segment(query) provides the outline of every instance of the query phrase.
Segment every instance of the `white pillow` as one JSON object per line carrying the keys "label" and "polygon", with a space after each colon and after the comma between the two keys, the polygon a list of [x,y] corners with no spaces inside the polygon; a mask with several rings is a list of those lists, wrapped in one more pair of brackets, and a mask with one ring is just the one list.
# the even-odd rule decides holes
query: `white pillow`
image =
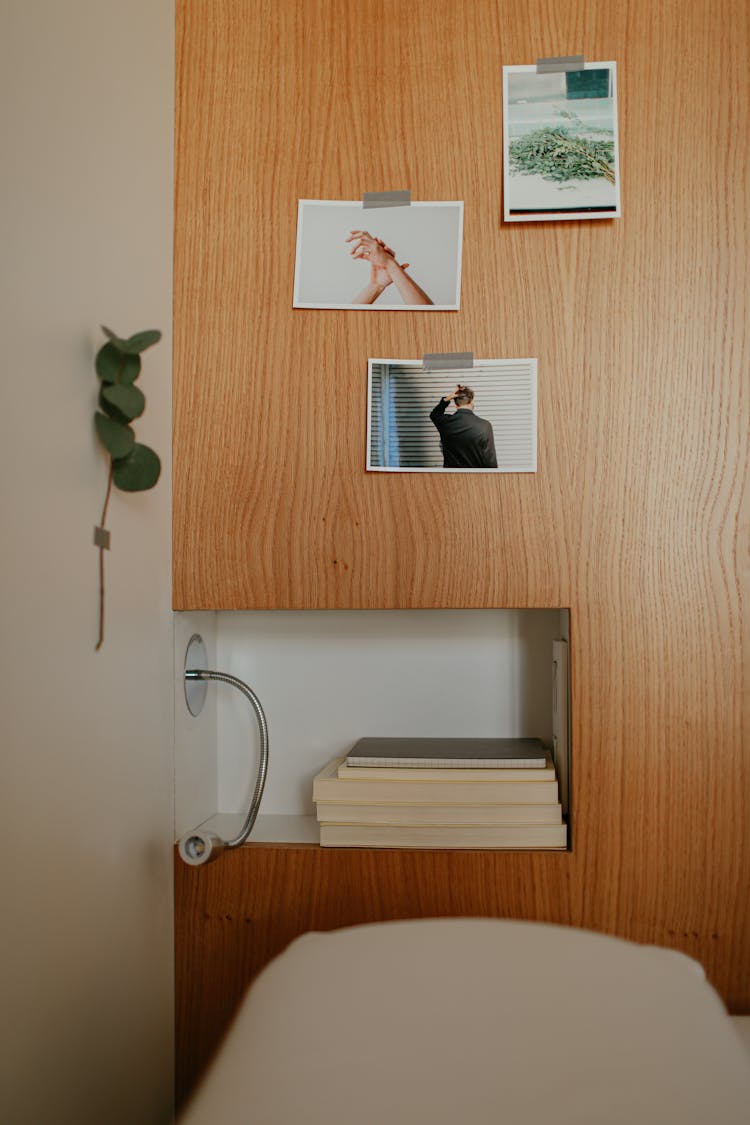
{"label": "white pillow", "polygon": [[220,1125],[234,1121],[265,1125],[560,1125],[747,1125],[750,1120],[750,1065],[722,1004],[697,963],[676,952],[565,927],[503,920],[443,919],[378,924],[301,937],[263,971],[251,989],[215,1063],[184,1118],[184,1125]]}

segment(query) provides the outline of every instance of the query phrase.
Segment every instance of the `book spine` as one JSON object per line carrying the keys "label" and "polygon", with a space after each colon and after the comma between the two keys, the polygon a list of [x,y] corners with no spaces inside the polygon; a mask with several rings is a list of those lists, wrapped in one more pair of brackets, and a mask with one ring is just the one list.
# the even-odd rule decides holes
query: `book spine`
{"label": "book spine", "polygon": [[452,781],[496,781],[500,782],[517,781],[554,781],[557,777],[550,758],[540,768],[526,769],[501,770],[486,768],[463,768],[451,767],[448,775],[444,769],[426,768],[418,768],[360,767],[350,768],[344,760],[338,767],[337,774],[340,779],[354,781],[370,780],[427,781],[431,780]]}
{"label": "book spine", "polygon": [[331,825],[321,824],[320,829],[320,846],[337,847],[400,848],[491,849],[565,848],[567,844],[567,825],[519,825],[500,827],[470,826],[455,826],[440,828],[425,826],[390,827],[355,825]]}
{"label": "book spine", "polygon": [[547,764],[545,759],[536,757],[524,758],[482,759],[460,758],[451,759],[445,758],[394,758],[359,756],[354,757],[350,755],[347,759],[348,767],[356,769],[368,767],[398,769],[412,768],[425,769],[477,769],[484,768],[496,770],[505,769],[544,769]]}
{"label": "book spine", "polygon": [[382,780],[347,781],[336,777],[319,777],[313,781],[313,801],[366,802],[382,804],[397,803],[457,804],[524,804],[557,803],[559,799],[557,781],[444,781],[436,780],[420,781]]}
{"label": "book spine", "polygon": [[465,825],[562,824],[562,810],[560,804],[534,805],[414,805],[320,802],[317,806],[317,818],[320,824],[339,824],[381,826],[434,826]]}

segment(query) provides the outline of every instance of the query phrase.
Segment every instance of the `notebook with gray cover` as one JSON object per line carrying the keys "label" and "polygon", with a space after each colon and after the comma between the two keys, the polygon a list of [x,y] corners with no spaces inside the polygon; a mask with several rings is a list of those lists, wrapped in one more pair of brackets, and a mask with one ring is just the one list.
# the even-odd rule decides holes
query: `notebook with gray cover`
{"label": "notebook with gray cover", "polygon": [[548,756],[540,739],[534,738],[432,738],[366,737],[357,741],[345,759],[348,767],[429,768],[545,768]]}

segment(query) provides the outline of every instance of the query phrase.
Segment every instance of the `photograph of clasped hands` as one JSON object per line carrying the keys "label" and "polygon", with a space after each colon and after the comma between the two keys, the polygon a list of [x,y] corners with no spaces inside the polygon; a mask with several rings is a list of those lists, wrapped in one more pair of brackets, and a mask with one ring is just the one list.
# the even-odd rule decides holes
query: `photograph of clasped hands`
{"label": "photograph of clasped hands", "polygon": [[461,269],[463,202],[421,202],[395,208],[363,208],[362,202],[299,200],[293,307],[310,308],[443,311],[459,309]]}

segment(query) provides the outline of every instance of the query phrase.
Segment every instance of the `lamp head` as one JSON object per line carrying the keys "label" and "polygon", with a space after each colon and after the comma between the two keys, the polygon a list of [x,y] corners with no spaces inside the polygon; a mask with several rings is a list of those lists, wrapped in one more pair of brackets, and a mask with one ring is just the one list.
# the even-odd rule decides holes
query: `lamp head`
{"label": "lamp head", "polygon": [[178,846],[179,855],[184,862],[191,866],[203,865],[216,859],[224,849],[226,843],[215,833],[196,830],[183,836],[180,840]]}

